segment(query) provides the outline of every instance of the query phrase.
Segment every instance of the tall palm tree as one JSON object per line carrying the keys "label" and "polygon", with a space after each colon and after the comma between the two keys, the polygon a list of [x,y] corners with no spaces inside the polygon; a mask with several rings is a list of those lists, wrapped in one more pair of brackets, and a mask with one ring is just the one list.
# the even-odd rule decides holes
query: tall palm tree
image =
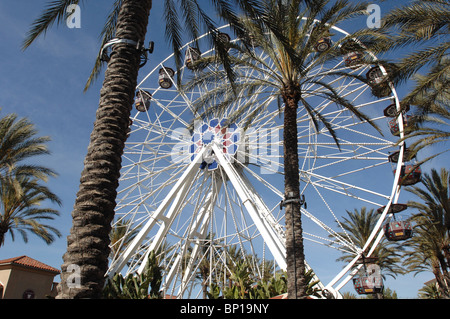
{"label": "tall palm tree", "polygon": [[[450,109],[448,106],[450,102],[450,81],[445,83],[435,82],[434,86],[445,86],[445,95],[435,97],[435,90],[431,89],[415,97],[414,104],[423,105],[427,106],[426,112],[420,111],[424,109],[422,106],[419,110],[420,113],[415,114],[408,125],[405,136],[399,141],[408,140],[408,148],[413,155],[420,151],[420,150],[434,146],[436,150],[433,155],[421,160],[420,164],[449,151],[450,149],[446,147],[446,143],[450,140]],[[450,79],[450,69],[449,67],[446,77]],[[425,79],[424,76],[415,75],[420,80]]]}
{"label": "tall palm tree", "polygon": [[[112,46],[112,51],[105,75],[95,122],[81,176],[79,189],[72,214],[73,223],[68,240],[67,252],[64,254],[58,298],[100,298],[104,282],[104,277],[108,264],[111,222],[114,216],[116,193],[121,166],[121,158],[124,146],[131,108],[137,81],[141,53],[135,44],[144,42],[152,0],[125,0],[114,3],[120,5],[115,32],[116,38],[132,41],[135,45],[119,42]],[[56,1],[49,4],[42,16],[35,21],[24,45],[29,46],[36,37],[45,32],[54,21],[62,21],[68,6],[79,1]],[[81,285],[72,288],[68,281],[72,273],[66,269],[72,264],[79,265],[80,271]]]}
{"label": "tall palm tree", "polygon": [[[396,80],[400,82],[408,79],[420,70],[424,70],[426,72],[424,77],[416,83],[416,85],[410,93],[404,98],[404,102],[409,103],[414,101],[416,96],[422,95],[430,89],[437,89],[435,82],[448,83],[449,63],[448,57],[450,45],[448,34],[450,23],[450,4],[445,0],[415,0],[391,11],[383,17],[382,28],[393,32],[394,36],[388,46],[389,49],[405,48],[415,48],[398,62],[399,71]],[[438,90],[439,92],[438,96],[446,91],[448,97],[448,86],[443,85]],[[424,112],[428,111],[429,103],[424,103],[419,105]]]}
{"label": "tall palm tree", "polygon": [[58,197],[46,187],[39,184],[39,180],[35,178],[31,178],[23,175],[14,176],[3,177],[0,186],[0,248],[4,243],[5,235],[9,232],[13,241],[15,238],[15,231],[19,232],[25,242],[28,242],[28,232],[35,234],[49,244],[53,242],[56,236],[61,237],[60,232],[52,226],[40,223],[43,220],[51,220],[60,214],[56,209],[41,207],[42,203],[47,200],[60,205],[61,203]]}
{"label": "tall palm tree", "polygon": [[[326,52],[316,52],[313,45],[321,38],[327,36],[329,27],[350,18],[366,13],[367,3],[350,4],[346,1],[305,1],[293,0],[287,1],[265,0],[261,2],[260,14],[256,16],[244,10],[244,17],[232,27],[243,34],[243,38],[256,45],[274,64],[270,65],[259,55],[253,54],[252,45],[231,44],[230,61],[232,65],[240,65],[262,76],[248,78],[235,72],[230,83],[227,71],[204,72],[185,86],[188,88],[222,81],[224,84],[210,91],[194,103],[202,117],[212,111],[224,110],[235,101],[252,95],[257,89],[265,97],[270,96],[279,101],[279,111],[284,117],[283,137],[284,157],[285,195],[294,198],[300,198],[300,188],[298,159],[297,114],[300,107],[305,109],[316,126],[322,123],[337,142],[337,137],[330,123],[305,100],[308,95],[319,95],[349,110],[360,119],[370,122],[368,118],[353,107],[351,103],[341,96],[328,84],[330,79],[338,74],[329,74],[322,79],[313,78],[309,73],[315,67],[340,54],[337,43]],[[286,245],[288,288],[289,298],[306,298],[305,269],[300,208],[300,203],[291,201],[285,205]],[[197,62],[199,67],[217,62],[214,56]],[[244,105],[239,111],[228,116],[230,122],[236,119],[246,110]],[[315,91],[303,89],[312,83],[322,88]],[[269,106],[262,102],[257,109],[262,111]],[[250,117],[245,126],[252,122]],[[220,103],[213,102],[220,99]]]}
{"label": "tall palm tree", "polygon": [[1,202],[0,221],[0,246],[4,244],[5,235],[8,231],[14,240],[16,230],[21,234],[26,243],[28,239],[27,233],[31,232],[39,236],[49,244],[54,241],[54,235],[60,236],[59,231],[49,225],[41,224],[39,220],[51,219],[59,214],[55,209],[37,207],[46,199],[60,205],[60,199],[46,187],[39,183],[47,181],[49,177],[53,177],[57,175],[54,171],[44,166],[32,164],[31,160],[33,156],[46,155],[50,153],[46,143],[51,139],[46,136],[38,137],[36,127],[25,118],[18,119],[17,115],[13,113],[0,118],[0,198]]}
{"label": "tall palm tree", "polygon": [[426,271],[430,271],[434,274],[440,294],[445,298],[449,298],[449,281],[447,264],[443,255],[442,246],[444,244],[448,245],[448,236],[442,235],[442,227],[439,227],[439,223],[432,217],[424,217],[429,214],[425,213],[421,217],[416,216],[414,219],[418,225],[414,229],[415,234],[405,245],[406,250],[404,256],[404,260],[403,265],[406,266],[408,271],[411,272],[418,273]]}

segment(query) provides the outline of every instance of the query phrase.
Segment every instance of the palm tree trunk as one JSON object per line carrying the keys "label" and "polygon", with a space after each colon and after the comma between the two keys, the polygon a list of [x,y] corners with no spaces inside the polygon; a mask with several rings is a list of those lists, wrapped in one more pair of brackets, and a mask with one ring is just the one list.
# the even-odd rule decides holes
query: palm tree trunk
{"label": "palm tree trunk", "polygon": [[446,242],[443,246],[442,250],[445,258],[446,263],[445,264],[447,267],[448,269],[450,266],[450,244],[449,244]]}
{"label": "palm tree trunk", "polygon": [[444,285],[444,287],[443,287],[446,292],[446,299],[448,299],[450,297],[449,292],[449,288],[450,288],[449,284],[450,282],[450,278],[449,273],[447,269],[447,265],[444,255],[440,255],[439,257],[438,255],[438,259],[441,270],[442,276],[442,285]]}
{"label": "palm tree trunk", "polygon": [[4,244],[5,236],[5,235],[7,231],[7,226],[2,225],[2,223],[0,223],[0,247]]}
{"label": "palm tree trunk", "polygon": [[449,297],[448,290],[445,283],[445,280],[440,270],[440,266],[438,261],[436,261],[436,262],[432,264],[432,271],[435,276],[436,281],[437,283],[438,289],[443,299],[448,299]]}
{"label": "palm tree trunk", "polygon": [[[140,55],[137,48],[125,43],[118,43],[113,46],[110,60],[105,75],[95,122],[81,176],[79,189],[72,214],[73,223],[68,240],[67,252],[64,254],[58,299],[77,298],[100,298],[104,284],[108,263],[111,223],[114,213],[118,182],[121,166],[121,157],[123,153],[130,113],[136,88],[140,59]],[[137,42],[144,41],[152,0],[123,0],[122,6],[119,12],[115,38],[132,40]]]}
{"label": "palm tree trunk", "polygon": [[[300,206],[299,202],[290,202],[285,205],[286,239],[287,284],[288,299],[306,298],[305,263]],[[288,88],[283,96],[285,106],[284,115],[284,160],[285,182],[285,196],[300,198],[299,164],[298,161],[297,112],[300,92],[296,90],[289,90]]]}

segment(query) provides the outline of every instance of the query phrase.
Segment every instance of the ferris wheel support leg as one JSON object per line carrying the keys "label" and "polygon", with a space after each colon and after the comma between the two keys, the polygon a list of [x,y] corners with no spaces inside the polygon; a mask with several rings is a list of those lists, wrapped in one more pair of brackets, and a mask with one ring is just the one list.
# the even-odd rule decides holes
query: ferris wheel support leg
{"label": "ferris wheel support leg", "polygon": [[[206,199],[205,204],[198,213],[196,218],[189,232],[188,237],[190,239],[196,238],[194,247],[187,267],[185,270],[185,275],[184,275],[178,296],[179,296],[183,293],[186,280],[186,276],[189,274],[193,264],[197,258],[198,253],[198,249],[200,246],[201,241],[205,239],[207,234],[207,226],[209,223],[210,218],[217,196],[213,196],[219,192],[218,188],[215,189],[211,190]],[[180,253],[177,257],[168,274],[165,282],[163,287],[168,287],[170,286],[181,261],[183,256]],[[186,252],[188,250],[188,246],[190,246],[190,240],[186,240],[181,250],[182,252]],[[221,183],[216,183],[216,187],[220,187]],[[200,231],[198,229],[200,224]]]}
{"label": "ferris wheel support leg", "polygon": [[186,178],[181,188],[173,200],[171,207],[167,213],[163,218],[163,222],[160,227],[155,237],[146,252],[143,261],[140,266],[137,272],[141,274],[146,266],[146,262],[151,251],[157,251],[168,232],[170,228],[176,217],[177,217],[184,202],[191,185],[191,183],[195,174],[191,174],[188,178]]}
{"label": "ferris wheel support leg", "polygon": [[184,292],[187,287],[187,283],[191,276],[195,276],[195,273],[193,271],[194,265],[198,258],[199,250],[203,245],[200,243],[206,238],[208,230],[208,226],[211,218],[213,205],[211,205],[207,212],[206,216],[203,216],[203,221],[199,230],[197,239],[196,239],[189,262],[186,268],[177,296],[180,299]]}
{"label": "ferris wheel support leg", "polygon": [[[256,203],[257,207],[261,207],[264,209],[260,210],[262,213],[263,221],[269,229],[273,229],[276,235],[277,241],[277,245],[285,251],[285,238],[284,233],[279,224],[275,220],[267,207],[264,202],[258,194],[246,176],[239,171],[238,173],[242,180],[245,186],[250,192]],[[325,287],[314,272],[313,280],[318,282],[319,289],[324,289]],[[306,272],[312,269],[306,261],[305,261]]]}
{"label": "ferris wheel support leg", "polygon": [[241,176],[236,171],[228,159],[226,159],[221,150],[214,142],[212,147],[219,163],[224,170],[227,176],[235,189],[247,211],[255,224],[258,230],[267,244],[274,258],[281,269],[286,269],[285,245],[280,241],[274,229],[268,225],[263,217],[265,214],[260,211],[264,207],[258,207],[257,202],[250,189],[246,185]]}
{"label": "ferris wheel support leg", "polygon": [[[205,233],[203,225],[207,224],[209,220],[209,214],[205,217],[207,209],[202,209],[197,218],[195,223],[191,229],[188,236],[190,239],[194,236],[197,231],[198,225],[201,220],[203,220],[202,226],[200,232],[197,233],[196,243],[189,261],[189,265],[185,270],[185,275],[189,272],[192,267],[192,260],[196,258],[197,252],[196,248],[199,246],[200,241],[206,238],[206,231]],[[179,250],[183,253],[179,253],[169,272],[165,281],[163,289],[167,289],[171,285],[175,275],[179,268],[182,259],[184,254],[188,250],[188,246],[190,246],[188,241],[186,241],[181,250]],[[182,293],[181,288],[180,289],[178,296]],[[182,288],[185,281],[184,277],[183,279]]]}
{"label": "ferris wheel support leg", "polygon": [[133,253],[137,250],[144,240],[148,233],[154,226],[157,222],[161,220],[165,222],[163,214],[176,197],[180,191],[186,187],[186,180],[192,178],[197,172],[198,168],[201,163],[205,149],[204,147],[197,155],[177,182],[144,226],[129,245],[123,254],[117,259],[115,263],[111,265],[109,270],[106,275],[111,278],[116,273],[120,272],[129,260]]}

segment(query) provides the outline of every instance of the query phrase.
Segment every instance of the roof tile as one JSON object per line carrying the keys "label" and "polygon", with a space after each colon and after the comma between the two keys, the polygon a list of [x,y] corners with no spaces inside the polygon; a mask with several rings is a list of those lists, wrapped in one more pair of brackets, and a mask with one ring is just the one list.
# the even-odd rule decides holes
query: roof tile
{"label": "roof tile", "polygon": [[31,258],[27,256],[23,255],[24,256],[20,256],[2,260],[0,260],[0,265],[7,264],[18,265],[32,268],[42,270],[58,273],[60,273],[60,270],[50,266]]}

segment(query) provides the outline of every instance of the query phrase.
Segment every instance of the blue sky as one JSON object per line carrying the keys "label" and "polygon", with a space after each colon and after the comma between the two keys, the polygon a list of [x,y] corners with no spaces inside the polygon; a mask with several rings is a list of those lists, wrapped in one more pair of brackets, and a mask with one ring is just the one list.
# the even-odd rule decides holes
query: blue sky
{"label": "blue sky", "polygon": [[[62,264],[62,257],[66,248],[66,239],[71,227],[71,211],[74,203],[83,162],[95,116],[102,80],[101,76],[87,92],[83,94],[83,89],[92,67],[98,50],[99,42],[98,36],[109,11],[112,1],[85,1],[81,9],[81,29],[68,29],[65,24],[53,28],[25,51],[21,51],[22,42],[31,23],[40,13],[46,1],[24,0],[5,0],[0,3],[0,36],[1,41],[0,78],[0,116],[15,112],[21,117],[26,117],[37,126],[40,135],[49,135],[52,140],[49,144],[52,155],[36,159],[42,164],[52,168],[59,173],[59,177],[50,180],[49,187],[62,199],[63,205],[60,209],[61,216],[51,224],[62,232],[62,237],[49,246],[39,239],[30,234],[28,243],[24,244],[18,233],[13,243],[8,233],[4,246],[0,248],[0,259],[23,255],[31,257],[57,268]],[[159,0],[154,2],[146,41],[155,40],[155,50],[142,74],[171,53],[164,41],[161,4]],[[434,277],[430,272],[416,277],[408,276],[407,280],[388,281],[387,285],[398,292],[402,298],[415,297],[424,282]],[[429,167],[443,167],[445,162],[441,158],[427,165]],[[384,2],[380,4],[383,13],[390,5]]]}

